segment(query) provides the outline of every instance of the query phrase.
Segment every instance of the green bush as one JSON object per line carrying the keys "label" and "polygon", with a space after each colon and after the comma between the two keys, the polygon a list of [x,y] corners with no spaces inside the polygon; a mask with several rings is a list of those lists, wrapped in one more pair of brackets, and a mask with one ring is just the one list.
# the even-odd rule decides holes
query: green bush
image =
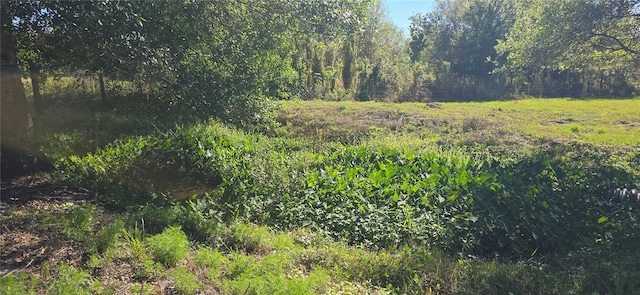
{"label": "green bush", "polygon": [[160,234],[151,237],[147,239],[146,243],[151,254],[154,260],[167,266],[175,266],[177,262],[185,258],[189,251],[189,241],[180,226],[173,226],[166,229]]}
{"label": "green bush", "polygon": [[0,294],[36,294],[36,286],[38,282],[38,278],[34,276],[27,274],[23,273],[15,274],[10,273],[10,274],[0,277]]}
{"label": "green bush", "polygon": [[65,264],[62,264],[56,268],[55,276],[52,281],[49,282],[48,289],[49,294],[55,295],[60,294],[60,295],[73,294],[94,294],[99,288],[99,282],[93,280],[89,274],[82,270],[78,270]]}
{"label": "green bush", "polygon": [[174,281],[175,289],[181,294],[185,294],[189,295],[192,294],[196,294],[201,288],[200,284],[198,283],[196,275],[190,273],[183,267],[178,267],[172,271],[170,276]]}

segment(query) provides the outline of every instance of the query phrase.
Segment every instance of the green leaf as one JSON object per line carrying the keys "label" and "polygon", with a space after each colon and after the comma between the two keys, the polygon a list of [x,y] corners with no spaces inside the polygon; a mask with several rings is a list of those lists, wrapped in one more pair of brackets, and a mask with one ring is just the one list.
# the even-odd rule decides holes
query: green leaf
{"label": "green leaf", "polygon": [[607,221],[608,219],[608,217],[603,216],[598,219],[598,224],[601,224]]}

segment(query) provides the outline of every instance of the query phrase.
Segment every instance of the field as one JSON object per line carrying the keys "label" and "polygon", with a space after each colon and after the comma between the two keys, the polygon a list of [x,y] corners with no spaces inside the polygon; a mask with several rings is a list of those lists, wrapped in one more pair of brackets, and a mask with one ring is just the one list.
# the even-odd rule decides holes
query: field
{"label": "field", "polygon": [[577,141],[608,145],[625,146],[640,146],[640,99],[617,100],[609,99],[592,99],[584,100],[565,98],[567,99],[532,99],[507,101],[455,103],[412,103],[394,104],[370,102],[348,102],[296,101],[282,103],[280,118],[289,131],[298,136],[306,136],[317,139],[347,139],[381,130],[388,130],[421,135],[430,135],[448,142],[478,142],[492,145],[510,143],[529,145],[541,141]]}
{"label": "field", "polygon": [[613,203],[611,188],[640,188],[640,99],[531,99],[477,103],[416,103],[394,104],[366,102],[280,101],[275,124],[243,131],[215,121],[178,122],[144,108],[142,99],[122,98],[111,101],[112,108],[102,109],[86,103],[58,102],[38,121],[43,151],[55,162],[56,172],[15,179],[3,184],[0,286],[1,294],[482,294],[640,294],[639,203],[629,198]]}

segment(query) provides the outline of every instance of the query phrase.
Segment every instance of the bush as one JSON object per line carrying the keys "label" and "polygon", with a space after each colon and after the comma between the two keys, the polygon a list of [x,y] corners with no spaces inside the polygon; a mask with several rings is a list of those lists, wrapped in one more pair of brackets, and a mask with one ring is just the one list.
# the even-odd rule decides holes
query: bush
{"label": "bush", "polygon": [[19,273],[21,274],[11,274],[0,277],[0,294],[36,294],[36,285],[38,281],[37,277],[27,274]]}
{"label": "bush", "polygon": [[99,282],[93,280],[89,274],[82,270],[77,270],[65,264],[62,264],[57,268],[55,278],[50,283],[48,288],[49,294],[55,295],[58,294],[62,295],[71,294],[94,294],[99,288]]}
{"label": "bush", "polygon": [[181,294],[186,294],[188,295],[192,294],[196,294],[201,287],[197,280],[196,275],[190,273],[183,267],[179,267],[172,271],[171,276],[173,278],[176,290]]}
{"label": "bush", "polygon": [[160,234],[148,238],[146,242],[150,252],[154,260],[167,266],[174,266],[188,254],[189,250],[189,242],[186,235],[182,230],[180,226],[173,226],[166,229]]}

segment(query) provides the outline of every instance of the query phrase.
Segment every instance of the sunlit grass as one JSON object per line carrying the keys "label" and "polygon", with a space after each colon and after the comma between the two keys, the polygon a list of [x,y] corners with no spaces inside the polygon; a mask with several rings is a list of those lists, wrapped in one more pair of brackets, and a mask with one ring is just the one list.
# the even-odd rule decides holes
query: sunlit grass
{"label": "sunlit grass", "polygon": [[640,145],[640,98],[628,99],[584,99],[554,98],[556,99],[530,99],[509,101],[475,102],[463,103],[459,102],[427,104],[423,103],[404,103],[400,104],[344,101],[340,102],[308,101],[293,101],[283,102],[279,118],[291,135],[305,136],[322,140],[337,136],[343,139],[382,130],[387,130],[423,134],[437,134],[441,138],[460,138],[460,134],[477,135],[480,131],[491,132],[501,131],[494,135],[499,141],[501,136],[519,136],[558,141],[580,141],[598,144],[623,145]]}

